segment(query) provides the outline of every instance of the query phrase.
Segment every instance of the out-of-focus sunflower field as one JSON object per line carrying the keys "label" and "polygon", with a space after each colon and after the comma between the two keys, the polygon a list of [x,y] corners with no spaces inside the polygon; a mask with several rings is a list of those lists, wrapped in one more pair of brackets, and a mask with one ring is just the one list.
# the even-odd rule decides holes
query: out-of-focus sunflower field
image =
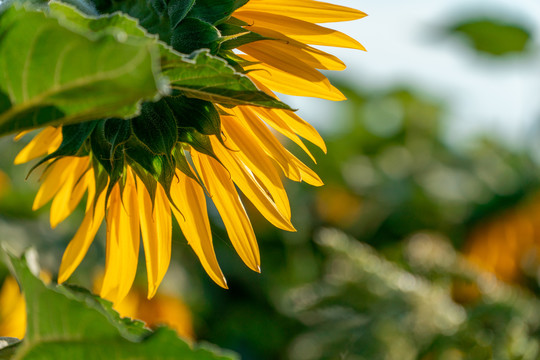
{"label": "out-of-focus sunflower field", "polygon": [[[165,323],[189,341],[206,341],[236,352],[244,359],[271,360],[278,359],[309,360],[321,359],[380,360],[540,359],[540,168],[536,136],[515,146],[488,131],[461,141],[448,141],[447,128],[453,117],[445,98],[434,95],[413,82],[383,89],[372,89],[353,75],[333,82],[349,99],[333,108],[336,126],[323,135],[329,150],[326,155],[308,144],[318,162],[314,169],[326,185],[314,188],[301,183],[287,183],[296,233],[288,233],[275,228],[262,217],[246,199],[245,204],[260,245],[262,273],[247,272],[231,245],[215,208],[210,210],[215,250],[227,279],[228,291],[213,283],[192,253],[177,224],[173,225],[172,264],[155,298],[147,301],[144,262],[141,258],[134,288],[116,309],[121,315],[141,319],[151,327]],[[26,176],[33,164],[13,166],[12,161],[28,140],[1,139],[0,151],[0,237],[18,252],[31,246],[37,249],[44,278],[55,278],[62,254],[85,214],[81,207],[66,221],[51,231],[48,206],[34,213],[31,208],[38,185],[39,171]],[[486,62],[502,62],[522,57],[540,62],[540,54],[526,25],[485,16],[464,14],[444,30],[444,36],[459,38],[469,46],[467,52]],[[16,284],[4,265],[0,267],[0,337],[24,333],[22,303]],[[105,229],[101,228],[86,257],[69,282],[96,290],[102,280],[105,254]],[[307,161],[306,157],[291,144],[294,154]]]}

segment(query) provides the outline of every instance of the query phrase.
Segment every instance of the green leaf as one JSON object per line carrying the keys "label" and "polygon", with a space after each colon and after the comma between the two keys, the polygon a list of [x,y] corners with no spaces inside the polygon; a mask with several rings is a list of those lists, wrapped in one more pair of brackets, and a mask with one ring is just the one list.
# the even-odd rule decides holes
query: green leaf
{"label": "green leaf", "polygon": [[529,46],[531,41],[531,32],[522,26],[509,23],[502,19],[496,18],[484,18],[469,20],[453,25],[446,31],[451,34],[457,34],[465,37],[472,48],[481,53],[499,56],[517,53],[525,53]]}
{"label": "green leaf", "polygon": [[13,6],[0,16],[0,92],[7,95],[11,106],[0,114],[0,134],[51,125],[69,124],[107,117],[128,117],[136,114],[143,99],[155,98],[160,91],[155,75],[157,67],[158,49],[154,39],[133,43],[109,32],[81,33],[75,27],[65,26],[52,16],[39,12]]}
{"label": "green leaf", "polygon": [[188,54],[203,48],[208,49],[213,53],[218,49],[218,40],[220,39],[221,35],[217,28],[207,22],[194,18],[186,18],[176,26],[172,33],[171,44],[174,49],[184,54]]}
{"label": "green leaf", "polygon": [[49,4],[50,13],[57,18],[70,25],[78,28],[82,31],[99,32],[107,32],[122,37],[126,36],[131,40],[140,40],[147,41],[146,37],[156,39],[157,37],[148,33],[144,27],[140,26],[137,20],[122,13],[118,12],[111,14],[105,14],[98,17],[92,17],[84,16],[78,9],[63,2],[52,0]]}
{"label": "green leaf", "polygon": [[7,252],[6,258],[21,286],[26,300],[28,321],[26,337],[14,350],[12,345],[0,350],[0,358],[9,358],[9,352],[15,352],[14,359],[23,360],[32,360],[36,359],[47,360],[79,359],[83,360],[114,359],[167,360],[171,359],[196,360],[229,360],[237,358],[229,353],[225,355],[217,348],[204,345],[191,346],[177,336],[173,330],[161,327],[154,332],[144,328],[141,322],[122,319],[111,308],[110,303],[91,294],[84,289],[58,285],[46,285],[29,270],[28,257],[18,258]]}
{"label": "green leaf", "polygon": [[224,60],[210,54],[208,50],[199,50],[184,58],[185,62],[179,63],[172,58],[163,73],[170,79],[172,89],[180,91],[183,95],[229,106],[242,105],[249,105],[273,108],[290,109],[287,105],[259,90],[247,76],[236,71]]}
{"label": "green leaf", "polygon": [[4,93],[0,92],[0,114],[8,110],[11,106],[11,102],[8,95]]}
{"label": "green leaf", "polygon": [[56,151],[42,158],[37,164],[33,166],[29,172],[30,173],[39,166],[51,159],[54,159],[63,156],[74,156],[78,154],[87,139],[93,131],[99,121],[91,121],[82,123],[62,126],[62,142]]}
{"label": "green leaf", "polygon": [[197,0],[195,5],[188,15],[191,17],[195,17],[212,24],[218,24],[230,17],[234,11],[248,2],[248,0]]}
{"label": "green leaf", "polygon": [[21,343],[19,339],[10,337],[0,337],[0,360],[8,360],[12,359],[16,352],[20,344]]}

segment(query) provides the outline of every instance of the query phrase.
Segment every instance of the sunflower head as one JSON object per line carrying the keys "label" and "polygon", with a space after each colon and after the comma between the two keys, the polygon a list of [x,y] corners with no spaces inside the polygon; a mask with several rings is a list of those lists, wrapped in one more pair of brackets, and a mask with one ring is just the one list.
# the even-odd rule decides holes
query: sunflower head
{"label": "sunflower head", "polygon": [[66,281],[82,260],[103,220],[107,223],[106,268],[100,292],[102,296],[119,303],[127,294],[135,276],[141,238],[145,254],[149,286],[148,297],[153,296],[169,265],[171,251],[172,217],[177,220],[183,233],[210,277],[223,288],[227,286],[214,252],[206,202],[211,200],[219,212],[233,246],[246,265],[254,271],[260,271],[260,256],[252,227],[239,195],[239,189],[275,227],[294,232],[288,198],[282,182],[282,176],[318,186],[323,183],[314,172],[286,149],[275,134],[280,133],[302,148],[314,160],[305,144],[306,140],[327,151],[318,132],[278,99],[274,92],[343,101],[344,97],[318,70],[343,70],[346,66],[334,56],[311,45],[319,45],[364,49],[357,41],[340,32],[323,27],[320,23],[352,20],[366,16],[361,11],[311,0],[199,0],[195,1],[131,0],[121,2],[95,0],[78,7],[94,16],[87,16],[74,8],[55,2],[50,4],[51,11],[67,23],[90,33],[110,28],[122,30],[115,35],[137,42],[150,37],[157,45],[157,68],[168,85],[158,98],[141,104],[135,116],[100,118],[47,127],[24,148],[15,160],[20,163],[44,156],[37,164],[45,167],[42,186],[35,199],[34,208],[38,208],[52,200],[51,223],[53,227],[66,218],[86,195],[86,214],[79,229],[65,251],[59,273],[59,282]]}

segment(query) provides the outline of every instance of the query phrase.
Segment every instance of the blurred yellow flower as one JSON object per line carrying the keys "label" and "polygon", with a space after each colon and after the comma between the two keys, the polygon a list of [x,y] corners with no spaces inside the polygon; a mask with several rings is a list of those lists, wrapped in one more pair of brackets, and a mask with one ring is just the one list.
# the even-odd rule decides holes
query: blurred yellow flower
{"label": "blurred yellow flower", "polygon": [[194,340],[195,338],[190,310],[184,302],[179,297],[165,294],[158,292],[152,299],[148,299],[144,289],[135,285],[125,298],[119,303],[114,305],[114,309],[123,317],[128,317],[144,321],[149,328],[154,328],[160,325],[165,325],[175,330],[179,336],[189,340]]}
{"label": "blurred yellow flower", "polygon": [[530,272],[534,277],[540,262],[540,224],[538,217],[540,210],[540,202],[538,197],[530,202],[526,202],[497,216],[487,219],[476,226],[468,237],[464,251],[466,258],[480,269],[495,274],[500,280],[510,283],[522,283],[524,273]]}
{"label": "blurred yellow flower", "polygon": [[347,227],[353,225],[357,220],[360,214],[362,207],[362,203],[361,198],[352,193],[344,187],[333,185],[328,185],[317,192],[317,193],[315,206],[318,214],[322,220],[334,226]]}
{"label": "blurred yellow flower", "polygon": [[[288,199],[280,175],[280,170],[290,179],[319,186],[323,183],[317,175],[283,146],[268,126],[295,142],[314,160],[300,136],[326,151],[324,142],[316,130],[292,111],[245,106],[238,106],[221,112],[222,143],[214,136],[208,136],[217,159],[191,148],[185,148],[189,153],[193,169],[199,176],[200,184],[177,169],[169,192],[156,182],[152,195],[139,174],[129,165],[125,165],[121,180],[113,184],[110,194],[106,194],[106,186],[97,186],[98,171],[94,166],[93,155],[61,158],[50,164],[42,176],[43,182],[34,202],[35,210],[52,200],[50,219],[52,228],[70,215],[87,192],[86,214],[79,229],[65,251],[59,272],[58,283],[66,281],[83,259],[103,220],[107,223],[106,268],[100,295],[118,304],[128,293],[135,277],[139,252],[139,241],[142,236],[148,279],[148,298],[154,295],[169,266],[171,252],[172,216],[176,218],[183,233],[209,275],[216,283],[225,288],[227,284],[215,256],[206,204],[205,189],[219,212],[235,250],[250,269],[260,272],[260,255],[252,226],[237,191],[237,187],[273,225],[283,230],[294,231]],[[237,55],[246,60],[244,70],[259,89],[273,96],[273,91],[298,96],[309,96],[332,100],[345,100],[344,96],[318,70],[342,70],[346,67],[339,59],[310,45],[321,45],[365,50],[361,44],[342,33],[317,24],[353,20],[366,16],[363,12],[346,7],[310,0],[251,0],[232,15],[245,23],[245,28],[271,39],[250,43],[237,48]],[[37,135],[16,157],[17,164],[54,152],[62,141],[61,128],[48,127]]]}
{"label": "blurred yellow flower", "polygon": [[0,198],[5,195],[11,186],[9,178],[4,172],[0,171]]}
{"label": "blurred yellow flower", "polygon": [[1,288],[0,289],[0,337],[14,337],[20,339],[24,337],[26,329],[26,315],[25,300],[21,293],[16,280],[13,277],[9,276],[5,278]]}

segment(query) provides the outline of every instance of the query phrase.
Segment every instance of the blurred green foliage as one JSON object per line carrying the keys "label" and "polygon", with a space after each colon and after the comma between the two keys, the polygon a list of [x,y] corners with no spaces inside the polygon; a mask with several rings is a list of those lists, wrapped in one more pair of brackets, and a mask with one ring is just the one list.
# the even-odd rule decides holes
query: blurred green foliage
{"label": "blurred green foliage", "polygon": [[[295,289],[288,298],[288,312],[310,326],[308,330],[297,337],[292,344],[290,358],[298,360],[331,359],[385,359],[389,360],[430,359],[531,359],[540,358],[540,301],[529,294],[498,282],[495,277],[475,272],[445,239],[425,233],[415,235],[400,247],[406,260],[401,266],[386,260],[370,247],[354,240],[336,230],[324,229],[317,235],[317,241],[327,255],[324,275],[320,281]],[[482,300],[465,307],[453,300],[452,295],[457,280],[479,288]]]}
{"label": "blurred green foliage", "polygon": [[526,52],[528,51],[532,41],[531,31],[521,24],[511,22],[499,17],[482,17],[480,18],[473,18],[459,22],[448,27],[445,31],[450,35],[457,35],[465,38],[470,46],[478,52],[491,55],[500,56]]}

